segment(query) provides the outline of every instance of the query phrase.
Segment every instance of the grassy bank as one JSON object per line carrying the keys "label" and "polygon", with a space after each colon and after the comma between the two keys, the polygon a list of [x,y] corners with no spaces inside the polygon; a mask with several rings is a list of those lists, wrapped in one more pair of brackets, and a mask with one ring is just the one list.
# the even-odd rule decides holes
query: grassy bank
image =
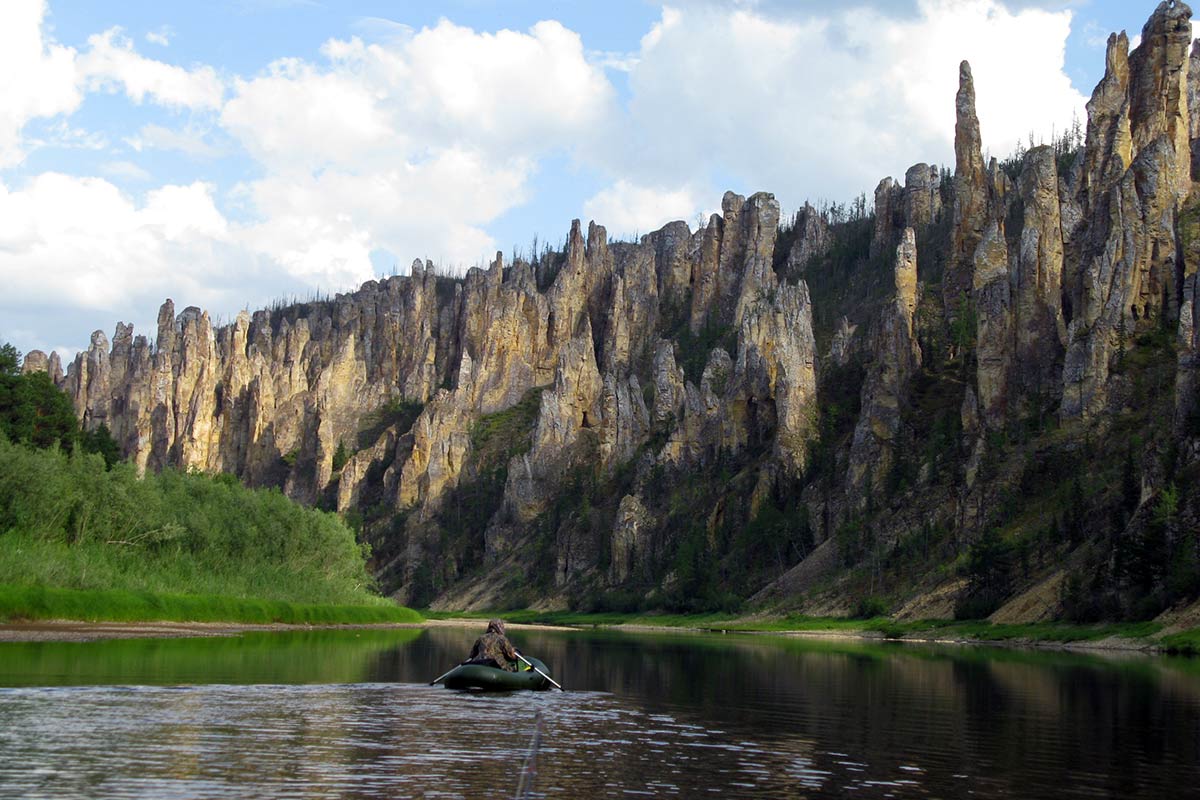
{"label": "grassy bank", "polygon": [[985,620],[975,621],[934,620],[896,621],[886,617],[862,619],[792,615],[760,619],[749,619],[731,614],[669,615],[607,613],[590,614],[571,612],[539,612],[522,610],[489,613],[423,611],[431,619],[462,618],[481,619],[496,616],[515,623],[579,626],[612,626],[629,625],[736,632],[798,632],[864,634],[892,639],[934,639],[1024,643],[1081,643],[1116,638],[1142,642],[1180,653],[1200,653],[1200,628],[1157,638],[1163,626],[1153,622],[1077,625],[1066,623],[995,624]]}
{"label": "grassy bank", "polygon": [[167,594],[118,590],[83,590],[26,586],[0,585],[0,622],[29,621],[56,619],[97,622],[147,622],[152,621],[310,624],[359,624],[420,622],[422,618],[417,612],[384,601],[375,604],[339,605],[313,604],[207,595]]}
{"label": "grassy bank", "polygon": [[1200,655],[1200,627],[1161,637],[1161,643],[1169,653],[1194,656]]}
{"label": "grassy bank", "polygon": [[367,551],[356,542],[354,534],[336,515],[302,507],[276,490],[250,490],[231,476],[167,471],[140,477],[129,463],[107,464],[101,456],[13,444],[0,437],[0,619],[149,620],[312,623],[413,621],[418,616],[378,596],[366,567]]}

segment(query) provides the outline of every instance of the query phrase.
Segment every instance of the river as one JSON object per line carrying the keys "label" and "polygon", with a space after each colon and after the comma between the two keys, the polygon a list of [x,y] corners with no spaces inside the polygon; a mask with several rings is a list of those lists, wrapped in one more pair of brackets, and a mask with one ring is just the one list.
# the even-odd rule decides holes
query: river
{"label": "river", "polygon": [[546,661],[567,692],[483,695],[456,693],[427,683],[465,655],[476,629],[434,628],[426,630],[353,630],[247,634],[240,637],[0,644],[0,798],[462,798],[512,796],[538,714],[543,719],[536,797],[937,797],[1020,798],[1200,796],[1200,662],[1183,659],[1097,656],[978,647],[942,647],[834,642],[790,637],[519,630],[510,633],[519,648]]}

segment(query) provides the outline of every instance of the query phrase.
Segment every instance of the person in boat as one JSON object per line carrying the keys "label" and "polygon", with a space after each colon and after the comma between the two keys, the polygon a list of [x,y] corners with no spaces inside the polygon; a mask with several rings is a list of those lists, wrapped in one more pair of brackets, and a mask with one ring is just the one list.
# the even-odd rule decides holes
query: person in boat
{"label": "person in boat", "polygon": [[518,656],[515,649],[506,636],[504,622],[498,619],[491,619],[488,624],[486,632],[476,639],[466,663],[498,667],[507,671],[514,672],[519,670]]}

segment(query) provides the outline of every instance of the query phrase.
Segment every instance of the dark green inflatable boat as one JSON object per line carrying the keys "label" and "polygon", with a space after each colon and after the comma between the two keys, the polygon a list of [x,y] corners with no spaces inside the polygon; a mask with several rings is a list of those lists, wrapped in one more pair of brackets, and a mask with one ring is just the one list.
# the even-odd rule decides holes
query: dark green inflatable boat
{"label": "dark green inflatable boat", "polygon": [[[545,677],[534,670],[523,666],[522,671],[512,672],[494,667],[475,664],[464,664],[458,666],[442,677],[440,681],[446,688],[459,690],[498,691],[532,690],[543,691],[551,688],[551,684]],[[549,675],[550,671],[543,662],[535,658],[528,659],[536,668]]]}

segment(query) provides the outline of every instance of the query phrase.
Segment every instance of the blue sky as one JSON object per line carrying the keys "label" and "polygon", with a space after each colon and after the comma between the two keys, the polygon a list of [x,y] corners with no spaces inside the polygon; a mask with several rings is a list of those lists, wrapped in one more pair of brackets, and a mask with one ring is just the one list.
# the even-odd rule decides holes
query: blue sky
{"label": "blue sky", "polygon": [[454,272],[533,239],[561,241],[573,217],[594,218],[618,237],[647,232],[674,218],[696,225],[718,207],[722,191],[774,191],[787,212],[810,200],[846,200],[918,161],[952,163],[953,103],[959,59],[973,61],[985,147],[1001,156],[1030,134],[1042,139],[1071,122],[1102,73],[1104,39],[1114,29],[1137,33],[1155,3],[1107,1],[893,0],[847,3],[687,0],[672,3],[460,0],[444,3],[312,0],[215,0],[211,3],[8,0],[0,6],[0,278],[9,289],[0,298],[0,341],[68,354],[123,319],[145,334],[165,296],[224,318],[282,296],[346,290],[426,257]]}

